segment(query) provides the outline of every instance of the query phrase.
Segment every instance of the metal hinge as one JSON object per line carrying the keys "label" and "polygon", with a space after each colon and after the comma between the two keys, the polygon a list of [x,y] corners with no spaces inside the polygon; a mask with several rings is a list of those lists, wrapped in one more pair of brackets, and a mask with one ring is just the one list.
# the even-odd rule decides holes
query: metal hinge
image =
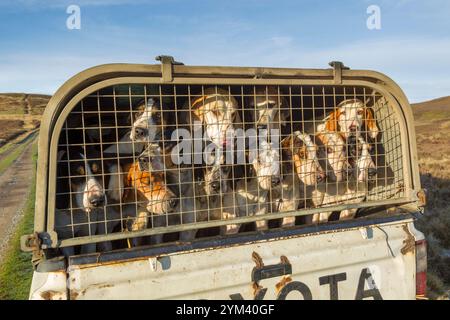
{"label": "metal hinge", "polygon": [[175,61],[173,57],[172,56],[164,55],[160,55],[154,59],[161,62],[161,72],[162,76],[161,78],[162,82],[172,82],[173,78],[173,65],[184,65],[183,63]]}
{"label": "metal hinge", "polygon": [[337,61],[333,61],[328,64],[334,69],[334,80],[335,84],[342,84],[342,70],[349,70],[350,68],[345,66],[343,62]]}
{"label": "metal hinge", "polygon": [[32,262],[33,266],[37,266],[43,259],[44,258],[44,254],[42,249],[42,242],[37,232],[34,232],[36,233],[21,236],[20,241],[20,247],[23,252],[32,252]]}
{"label": "metal hinge", "polygon": [[424,214],[424,210],[427,203],[427,190],[425,189],[420,189],[417,193],[418,202],[418,206],[422,214],[423,212]]}

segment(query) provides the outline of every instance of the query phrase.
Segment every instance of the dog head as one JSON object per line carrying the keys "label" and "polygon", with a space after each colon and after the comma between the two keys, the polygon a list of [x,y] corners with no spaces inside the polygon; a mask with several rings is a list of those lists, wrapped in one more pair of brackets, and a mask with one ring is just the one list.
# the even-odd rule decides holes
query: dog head
{"label": "dog head", "polygon": [[147,171],[152,172],[161,171],[165,169],[164,160],[161,150],[160,146],[156,143],[152,143],[147,145],[143,152],[139,155],[138,160],[138,164],[140,171]]}
{"label": "dog head", "polygon": [[260,141],[256,152],[252,153],[249,160],[256,174],[259,186],[263,190],[269,190],[280,185],[281,180],[280,159],[279,149],[274,146],[273,142],[269,142],[264,139]]}
{"label": "dog head", "polygon": [[160,137],[163,130],[166,124],[165,118],[165,114],[162,110],[159,101],[153,98],[148,98],[150,99],[140,101],[137,105],[133,113],[132,122],[132,126],[130,136],[131,141],[138,142],[152,142],[156,140]]}
{"label": "dog head", "polygon": [[204,189],[207,195],[216,195],[222,193],[226,193],[228,190],[228,182],[231,169],[231,165],[225,164],[225,157],[222,151],[217,149],[210,152],[208,150],[205,155],[206,155],[206,163],[203,167],[203,175]]}
{"label": "dog head", "polygon": [[254,92],[254,96],[250,98],[248,105],[252,109],[250,112],[253,116],[253,121],[257,127],[265,127],[272,126],[276,128],[285,124],[286,120],[290,117],[288,106],[289,107],[286,97],[280,96],[277,87],[270,86],[268,87],[257,87]]}
{"label": "dog head", "polygon": [[378,135],[379,131],[377,124],[374,118],[372,110],[366,107],[363,102],[357,99],[352,99],[350,100],[346,100],[340,103],[334,111],[327,117],[325,125],[326,132],[327,131],[341,132],[346,139],[352,134],[360,135],[363,131],[367,131],[368,135],[371,139],[375,139]]}
{"label": "dog head", "polygon": [[349,161],[352,166],[354,170],[354,174],[358,182],[365,182],[373,180],[377,174],[377,169],[372,159],[371,151],[373,150],[372,146],[361,137],[357,137],[353,135],[347,139],[347,144]]}
{"label": "dog head", "polygon": [[321,166],[318,160],[318,154],[317,156],[318,149],[312,140],[309,135],[296,131],[291,135],[283,139],[281,143],[282,148],[283,158],[293,163],[295,172],[300,180],[306,185],[313,185],[319,182],[325,181],[326,175]]}
{"label": "dog head", "polygon": [[89,213],[93,210],[104,206],[105,202],[105,195],[102,176],[102,167],[101,162],[97,160],[100,156],[90,152],[88,158],[85,156],[84,151],[80,148],[72,148],[68,154],[65,150],[58,153],[58,166],[62,167],[58,172],[66,172],[70,186],[70,192],[74,198],[75,202],[74,206],[79,209],[82,209],[84,212]]}
{"label": "dog head", "polygon": [[322,132],[317,134],[316,135],[316,143],[319,148],[319,161],[323,164],[323,168],[325,168],[327,179],[328,181],[337,182],[343,181],[347,175],[349,169],[349,165],[347,159],[347,153],[345,140],[339,132]]}
{"label": "dog head", "polygon": [[207,136],[214,144],[224,147],[232,143],[235,131],[235,125],[241,122],[238,110],[238,104],[236,99],[230,95],[228,91],[222,89],[210,87],[206,89],[203,96],[192,101],[191,106],[192,111],[195,118],[202,122],[206,129]]}
{"label": "dog head", "polygon": [[145,202],[147,211],[154,214],[166,214],[174,211],[178,204],[178,200],[175,195],[166,185],[165,175],[163,171],[154,172],[144,171],[140,171],[138,161],[130,167],[127,177],[127,187],[131,187],[135,190],[128,190],[132,193],[136,191],[137,198],[136,200]]}

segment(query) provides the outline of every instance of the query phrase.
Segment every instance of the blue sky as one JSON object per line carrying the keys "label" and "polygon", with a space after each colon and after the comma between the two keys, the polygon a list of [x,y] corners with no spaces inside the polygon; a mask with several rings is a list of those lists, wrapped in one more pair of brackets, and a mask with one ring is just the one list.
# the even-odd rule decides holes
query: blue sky
{"label": "blue sky", "polygon": [[[224,65],[323,68],[332,60],[340,60],[353,69],[373,69],[387,74],[400,84],[412,103],[450,95],[450,0],[343,0],[339,1],[309,0],[247,0],[209,1],[163,0],[0,0],[0,92],[28,92],[52,94],[68,78],[82,70],[95,65],[114,62],[141,63],[153,63],[156,55],[169,54],[188,65]],[[66,26],[66,9],[71,3],[81,7],[81,30],[69,30]],[[378,5],[381,10],[381,30],[370,30],[366,27],[367,9],[371,5]]]}

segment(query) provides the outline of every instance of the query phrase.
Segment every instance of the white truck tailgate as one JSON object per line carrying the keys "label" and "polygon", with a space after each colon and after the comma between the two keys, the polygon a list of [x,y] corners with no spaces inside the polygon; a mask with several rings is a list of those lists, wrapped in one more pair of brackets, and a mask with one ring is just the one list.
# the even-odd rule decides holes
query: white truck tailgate
{"label": "white truck tailgate", "polygon": [[197,250],[193,250],[150,257],[106,263],[84,264],[72,264],[69,268],[69,285],[70,299],[286,299],[415,299],[415,266],[414,239],[415,230],[411,219],[371,226],[300,235]]}

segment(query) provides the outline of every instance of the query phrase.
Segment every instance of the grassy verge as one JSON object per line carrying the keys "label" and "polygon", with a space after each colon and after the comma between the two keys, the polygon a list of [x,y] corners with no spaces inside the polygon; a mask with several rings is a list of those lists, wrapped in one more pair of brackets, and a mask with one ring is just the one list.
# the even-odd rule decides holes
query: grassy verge
{"label": "grassy verge", "polygon": [[[32,276],[31,253],[25,253],[20,250],[20,237],[24,234],[28,234],[33,232],[34,205],[35,199],[35,173],[34,171],[31,187],[29,191],[29,195],[24,208],[23,218],[19,223],[4,257],[3,263],[0,267],[0,300],[14,300],[27,299],[28,297]],[[33,162],[35,167],[37,156],[37,143],[33,144]]]}
{"label": "grassy verge", "polygon": [[0,155],[12,148],[14,144],[12,143],[8,143],[4,145],[5,146],[0,147]]}
{"label": "grassy verge", "polygon": [[0,174],[1,174],[18,158],[23,151],[28,145],[30,143],[25,143],[18,145],[14,150],[3,159],[0,162]]}

